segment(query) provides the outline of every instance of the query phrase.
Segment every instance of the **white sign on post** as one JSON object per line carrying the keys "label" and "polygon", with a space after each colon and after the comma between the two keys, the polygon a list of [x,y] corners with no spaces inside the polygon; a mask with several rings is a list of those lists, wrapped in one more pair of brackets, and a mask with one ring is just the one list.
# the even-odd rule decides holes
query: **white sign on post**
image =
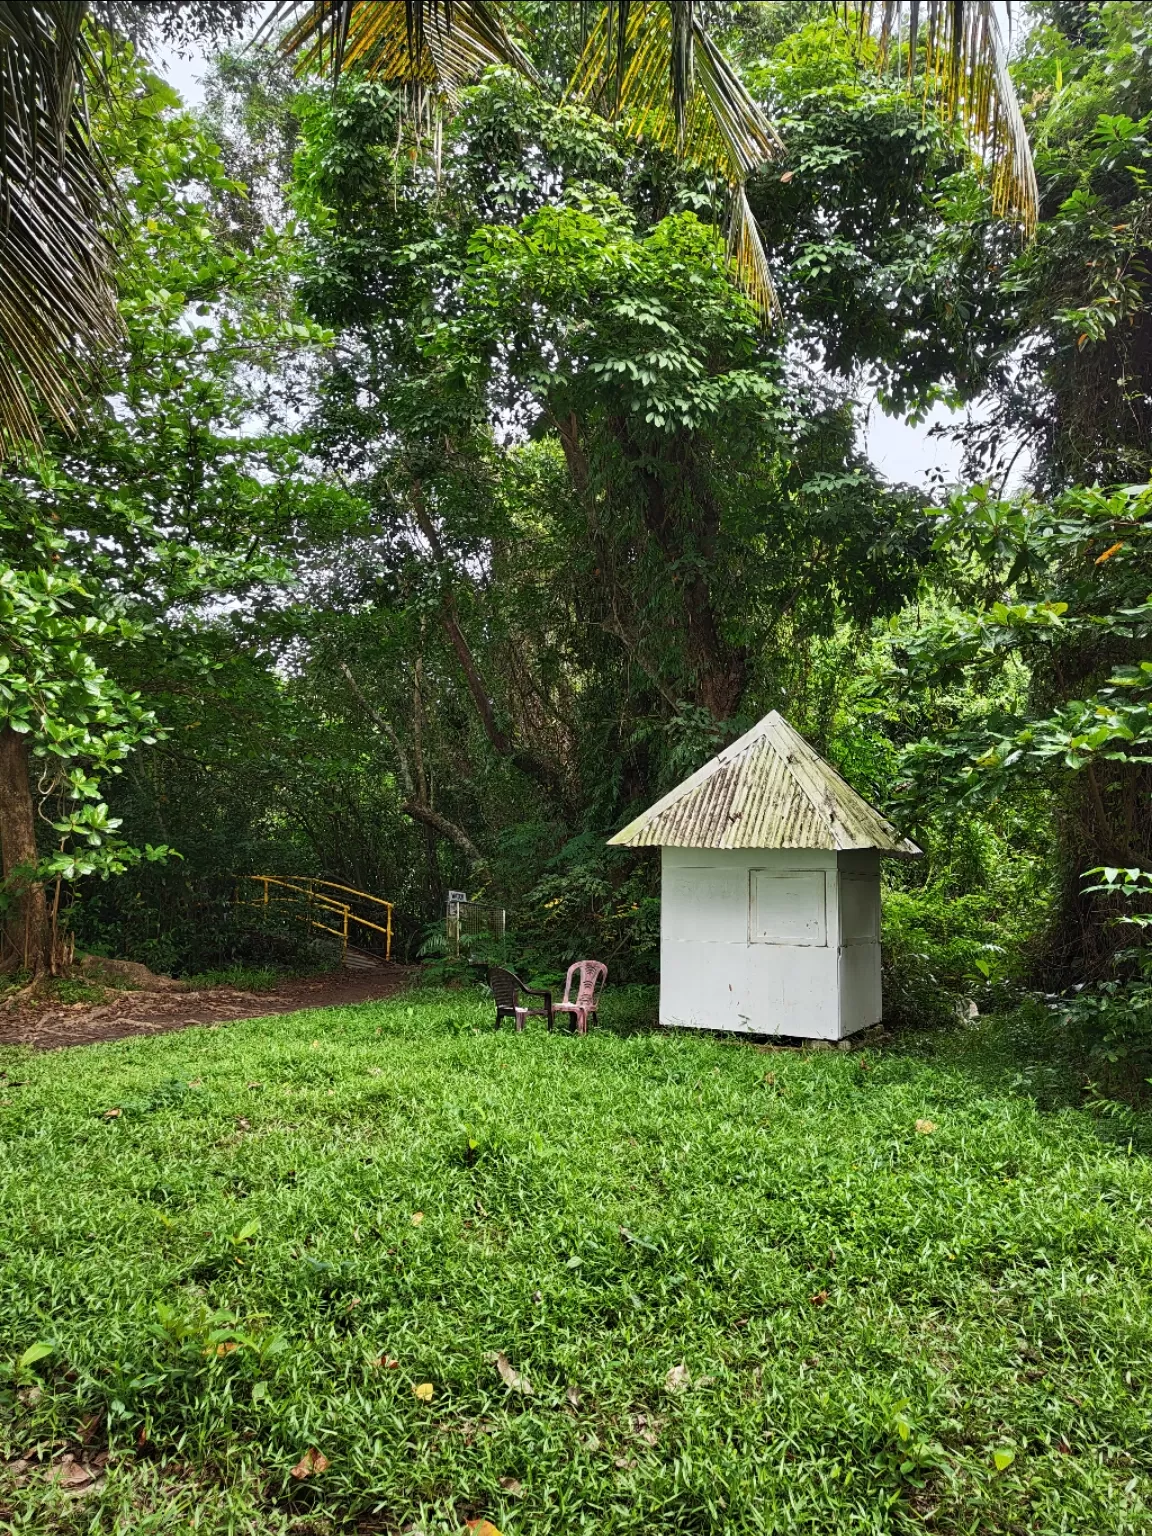
{"label": "white sign on post", "polygon": [[447,894],[447,901],[450,903],[459,903],[467,901],[466,891],[449,890]]}

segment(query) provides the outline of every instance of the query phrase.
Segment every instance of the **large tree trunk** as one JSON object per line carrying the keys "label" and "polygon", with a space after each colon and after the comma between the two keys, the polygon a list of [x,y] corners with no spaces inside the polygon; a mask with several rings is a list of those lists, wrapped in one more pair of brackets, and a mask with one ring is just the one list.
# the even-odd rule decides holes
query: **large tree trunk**
{"label": "large tree trunk", "polygon": [[53,954],[52,929],[43,885],[28,878],[27,873],[38,861],[35,827],[35,809],[31,787],[28,737],[6,725],[0,729],[0,850],[6,894],[13,900],[5,919],[0,954],[0,969],[27,969],[35,975],[51,969]]}
{"label": "large tree trunk", "polygon": [[566,810],[573,810],[562,773],[556,764],[530,748],[516,742],[498,723],[493,697],[461,626],[455,595],[446,577],[447,565],[439,536],[424,506],[420,485],[414,485],[413,507],[417,523],[444,578],[441,591],[441,623],[461,666],[469,692],[488,740],[497,753],[555,797]]}
{"label": "large tree trunk", "polygon": [[[602,622],[605,631],[618,637],[667,702],[675,708],[683,696],[705,709],[721,724],[736,714],[747,683],[750,662],[746,650],[725,640],[713,600],[707,572],[716,570],[720,509],[687,460],[677,468],[675,478],[688,488],[690,507],[672,505],[667,480],[653,469],[633,439],[630,423],[618,417],[611,426],[626,461],[634,466],[643,501],[644,524],[671,567],[682,563],[690,551],[702,559],[684,581],[678,582],[682,616],[680,658],[666,647],[659,658],[645,658],[638,638],[609,601],[612,617]],[[573,485],[585,507],[589,521],[589,537],[597,544],[599,537],[591,470],[581,439],[581,425],[575,414],[562,412],[553,403],[552,416]],[[677,670],[667,664],[676,658],[684,663]]]}
{"label": "large tree trunk", "polygon": [[643,497],[645,524],[671,566],[682,563],[690,551],[703,562],[703,570],[696,564],[679,584],[683,622],[683,650],[691,701],[707,710],[718,723],[725,723],[735,714],[747,682],[748,658],[746,651],[730,644],[724,637],[715,608],[706,571],[715,571],[720,520],[719,511],[712,499],[693,486],[691,521],[687,526],[684,507],[673,507],[665,478],[648,468],[638,466],[637,474]]}

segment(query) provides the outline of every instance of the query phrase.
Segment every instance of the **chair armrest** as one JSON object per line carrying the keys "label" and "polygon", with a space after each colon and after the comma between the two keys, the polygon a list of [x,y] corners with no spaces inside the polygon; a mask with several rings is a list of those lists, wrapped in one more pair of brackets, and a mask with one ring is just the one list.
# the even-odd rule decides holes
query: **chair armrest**
{"label": "chair armrest", "polygon": [[552,995],[550,990],[543,989],[532,989],[525,987],[520,989],[525,996],[544,998],[547,1007],[552,1007]]}

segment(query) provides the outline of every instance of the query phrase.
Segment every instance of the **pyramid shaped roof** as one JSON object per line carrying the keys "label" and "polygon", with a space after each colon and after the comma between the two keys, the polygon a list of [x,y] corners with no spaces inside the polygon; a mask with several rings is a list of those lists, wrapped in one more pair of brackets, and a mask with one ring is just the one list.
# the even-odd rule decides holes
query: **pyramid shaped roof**
{"label": "pyramid shaped roof", "polygon": [[719,849],[815,849],[828,850],[875,849],[885,854],[912,857],[923,851],[900,833],[856,792],[775,710],[609,840],[612,844],[632,847],[661,846]]}

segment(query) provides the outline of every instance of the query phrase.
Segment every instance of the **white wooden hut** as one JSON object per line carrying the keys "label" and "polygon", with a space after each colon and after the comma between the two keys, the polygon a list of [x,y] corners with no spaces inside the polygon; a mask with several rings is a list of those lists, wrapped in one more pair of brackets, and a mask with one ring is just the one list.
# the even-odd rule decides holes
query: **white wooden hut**
{"label": "white wooden hut", "polygon": [[775,710],[612,838],[613,845],[662,849],[662,897],[660,1017],[662,1024],[836,1041],[879,1021],[882,1015],[880,952],[880,857],[920,855],[921,850],[891,827]]}

